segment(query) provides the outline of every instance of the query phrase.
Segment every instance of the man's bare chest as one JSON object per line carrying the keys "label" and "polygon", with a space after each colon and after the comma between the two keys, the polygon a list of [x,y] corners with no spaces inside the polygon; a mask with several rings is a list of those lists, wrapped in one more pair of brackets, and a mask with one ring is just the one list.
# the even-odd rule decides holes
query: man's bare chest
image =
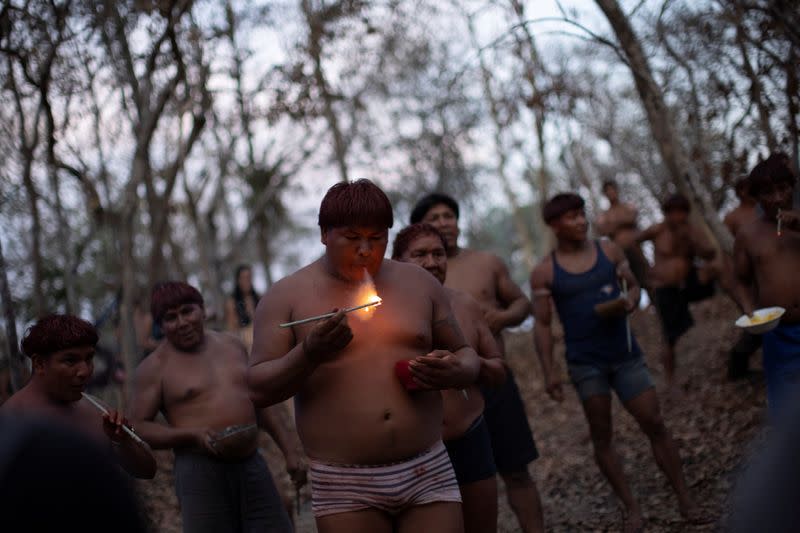
{"label": "man's bare chest", "polygon": [[445,284],[447,287],[467,293],[481,303],[496,301],[497,294],[493,272],[484,265],[478,263],[470,265],[469,263],[458,263],[452,262],[456,264],[448,264],[448,271]]}

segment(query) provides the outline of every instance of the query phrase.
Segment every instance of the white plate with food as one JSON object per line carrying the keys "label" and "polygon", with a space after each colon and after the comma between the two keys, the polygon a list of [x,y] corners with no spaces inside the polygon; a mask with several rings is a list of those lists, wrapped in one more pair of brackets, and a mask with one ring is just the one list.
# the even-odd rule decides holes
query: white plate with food
{"label": "white plate with food", "polygon": [[760,334],[765,333],[777,327],[781,318],[785,314],[785,309],[781,307],[769,307],[767,308],[759,309],[753,312],[752,316],[742,315],[736,320],[735,325],[752,334]]}

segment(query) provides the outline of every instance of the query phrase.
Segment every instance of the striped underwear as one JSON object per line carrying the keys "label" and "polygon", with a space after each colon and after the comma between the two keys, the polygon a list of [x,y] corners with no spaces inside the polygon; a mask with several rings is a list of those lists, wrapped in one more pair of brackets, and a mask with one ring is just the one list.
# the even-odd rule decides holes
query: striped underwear
{"label": "striped underwear", "polygon": [[460,491],[444,444],[440,440],[428,450],[408,460],[388,465],[344,465],[319,462],[309,458],[309,473],[312,491],[312,510],[316,517],[374,508],[395,515],[409,507],[437,502],[461,502]]}

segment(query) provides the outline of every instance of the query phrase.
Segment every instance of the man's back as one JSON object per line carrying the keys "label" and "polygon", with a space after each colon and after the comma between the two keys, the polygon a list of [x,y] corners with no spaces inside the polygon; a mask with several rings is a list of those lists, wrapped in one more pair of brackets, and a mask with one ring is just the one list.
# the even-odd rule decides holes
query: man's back
{"label": "man's back", "polygon": [[735,208],[725,217],[724,222],[726,226],[734,237],[739,233],[743,227],[747,226],[755,222],[759,216],[755,204],[741,204]]}

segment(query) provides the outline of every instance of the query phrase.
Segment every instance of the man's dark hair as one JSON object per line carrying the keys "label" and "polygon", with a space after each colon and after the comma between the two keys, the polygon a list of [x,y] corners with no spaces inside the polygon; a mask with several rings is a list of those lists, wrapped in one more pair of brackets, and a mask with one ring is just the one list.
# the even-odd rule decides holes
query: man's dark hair
{"label": "man's dark hair", "polygon": [[443,236],[436,228],[429,224],[425,223],[415,223],[401,230],[394,239],[392,253],[392,259],[398,260],[407,250],[410,244],[416,239],[421,236],[431,235],[437,237],[441,242],[444,248],[447,248],[446,242]]}
{"label": "man's dark hair", "polygon": [[151,295],[151,312],[154,323],[160,325],[164,316],[169,309],[180,306],[184,304],[196,304],[202,307],[204,303],[203,297],[197,289],[185,282],[171,281],[158,282],[153,288]]}
{"label": "man's dark hair", "polygon": [[751,186],[751,193],[755,196],[759,195],[762,189],[771,184],[786,183],[794,187],[796,178],[790,166],[788,156],[780,151],[772,154],[766,159],[757,164],[751,171],[749,175]]}
{"label": "man's dark hair", "polygon": [[318,224],[322,230],[340,227],[353,226],[391,228],[393,224],[393,215],[391,203],[385,193],[371,181],[366,179],[361,179],[353,182],[341,182],[334,185],[328,190],[321,203],[318,218]]}
{"label": "man's dark hair", "polygon": [[601,189],[604,192],[607,188],[611,187],[615,189],[616,190],[618,190],[618,185],[615,180],[609,180],[611,179],[603,181]]}
{"label": "man's dark hair", "polygon": [[550,224],[566,213],[573,210],[584,208],[585,204],[584,200],[578,195],[574,193],[561,193],[554,196],[543,206],[542,215],[545,223]]}
{"label": "man's dark hair", "polygon": [[420,199],[413,208],[410,219],[411,224],[420,223],[430,210],[437,205],[443,204],[450,208],[454,213],[457,219],[459,218],[459,206],[455,199],[450,196],[443,193],[434,192]]}
{"label": "man's dark hair", "polygon": [[749,176],[743,176],[736,180],[734,185],[734,189],[738,198],[744,195],[753,197],[752,188],[752,182],[749,178]]}
{"label": "man's dark hair", "polygon": [[46,357],[56,352],[72,348],[88,346],[94,347],[98,341],[98,335],[94,326],[87,321],[73,315],[54,314],[43,317],[32,326],[28,328],[21,342],[22,352],[29,357],[35,355]]}
{"label": "man's dark hair", "polygon": [[662,204],[662,210],[665,214],[676,211],[688,213],[691,211],[691,205],[687,197],[680,193],[676,193],[669,196]]}

